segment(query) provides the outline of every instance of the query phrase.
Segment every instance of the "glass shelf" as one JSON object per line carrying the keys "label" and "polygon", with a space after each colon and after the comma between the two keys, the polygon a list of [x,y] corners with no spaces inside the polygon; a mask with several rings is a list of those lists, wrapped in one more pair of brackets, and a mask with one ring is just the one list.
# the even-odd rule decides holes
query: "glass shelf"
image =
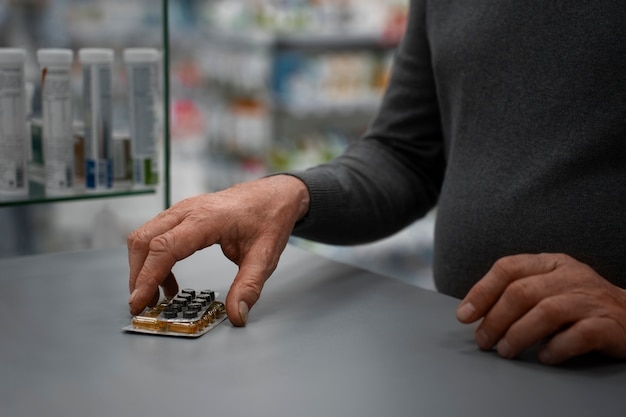
{"label": "glass shelf", "polygon": [[157,190],[154,188],[132,189],[121,186],[107,191],[89,192],[78,189],[75,193],[66,195],[46,195],[44,184],[34,181],[29,181],[29,194],[24,196],[0,196],[0,207],[17,206],[63,202],[100,199],[104,198],[125,197],[155,194]]}

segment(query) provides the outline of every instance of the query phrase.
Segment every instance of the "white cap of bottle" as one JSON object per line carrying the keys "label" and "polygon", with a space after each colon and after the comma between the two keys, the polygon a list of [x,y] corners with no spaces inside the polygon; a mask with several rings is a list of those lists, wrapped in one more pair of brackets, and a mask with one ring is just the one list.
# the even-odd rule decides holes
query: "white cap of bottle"
{"label": "white cap of bottle", "polygon": [[39,64],[43,66],[58,67],[66,67],[71,66],[73,61],[74,55],[73,51],[69,49],[41,49],[37,51],[37,57]]}
{"label": "white cap of bottle", "polygon": [[125,62],[130,63],[134,63],[157,62],[160,58],[160,54],[157,49],[149,48],[128,48],[123,51],[123,57]]}
{"label": "white cap of bottle", "polygon": [[79,61],[83,64],[91,64],[112,63],[114,60],[114,53],[112,49],[104,48],[84,48],[79,50]]}
{"label": "white cap of bottle", "polygon": [[26,59],[26,51],[22,49],[14,48],[0,48],[0,64],[23,64]]}

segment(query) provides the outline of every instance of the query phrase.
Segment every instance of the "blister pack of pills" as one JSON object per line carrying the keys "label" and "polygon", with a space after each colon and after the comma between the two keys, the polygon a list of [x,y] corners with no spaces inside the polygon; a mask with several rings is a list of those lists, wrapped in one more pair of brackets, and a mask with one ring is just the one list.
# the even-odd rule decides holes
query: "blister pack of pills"
{"label": "blister pack of pills", "polygon": [[204,290],[197,292],[192,289],[182,289],[174,298],[159,302],[155,307],[147,308],[140,314],[133,317],[130,324],[122,329],[129,332],[153,334],[158,335],[186,337],[199,337],[205,334],[226,319],[225,306],[223,302],[216,300],[216,293],[211,290]]}

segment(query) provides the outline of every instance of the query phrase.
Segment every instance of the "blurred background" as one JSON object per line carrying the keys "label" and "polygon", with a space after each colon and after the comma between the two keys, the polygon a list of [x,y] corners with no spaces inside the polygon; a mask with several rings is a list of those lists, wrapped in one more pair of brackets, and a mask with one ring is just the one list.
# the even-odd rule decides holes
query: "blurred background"
{"label": "blurred background", "polygon": [[[394,52],[405,28],[408,0],[169,0],[170,71],[171,199],[173,203],[190,196],[222,189],[235,183],[284,170],[302,169],[332,159],[367,130],[388,82]],[[113,47],[118,58],[126,47],[154,47],[163,50],[163,16],[161,3],[153,0],[0,0],[0,47],[19,47],[28,50],[26,73],[31,100],[30,113],[35,118],[41,113],[37,79],[40,73],[34,57],[37,48],[47,48]],[[0,206],[0,257],[123,245],[128,233],[164,209],[162,183],[154,194],[69,202]],[[293,238],[292,243],[337,260],[387,274],[432,289],[431,264],[434,213],[392,237],[376,243],[351,247],[334,247]],[[128,130],[127,105],[123,97],[126,83],[123,65],[117,62],[114,80],[114,129],[122,131]],[[80,108],[80,69],[76,67],[76,107]]]}

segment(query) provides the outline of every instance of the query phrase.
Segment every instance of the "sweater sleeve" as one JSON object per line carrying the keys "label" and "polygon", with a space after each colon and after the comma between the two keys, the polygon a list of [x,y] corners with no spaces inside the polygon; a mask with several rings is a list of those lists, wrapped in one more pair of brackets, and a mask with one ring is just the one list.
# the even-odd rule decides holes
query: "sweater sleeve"
{"label": "sweater sleeve", "polygon": [[331,244],[355,244],[368,242],[391,235],[422,216],[436,204],[443,179],[445,167],[444,150],[436,91],[426,30],[424,0],[412,0],[409,13],[409,21],[406,32],[394,60],[392,75],[379,112],[366,135],[347,149],[345,153],[329,163],[300,172],[288,173],[301,179],[308,187],[311,199],[309,212],[296,226],[293,232],[296,236]]}

